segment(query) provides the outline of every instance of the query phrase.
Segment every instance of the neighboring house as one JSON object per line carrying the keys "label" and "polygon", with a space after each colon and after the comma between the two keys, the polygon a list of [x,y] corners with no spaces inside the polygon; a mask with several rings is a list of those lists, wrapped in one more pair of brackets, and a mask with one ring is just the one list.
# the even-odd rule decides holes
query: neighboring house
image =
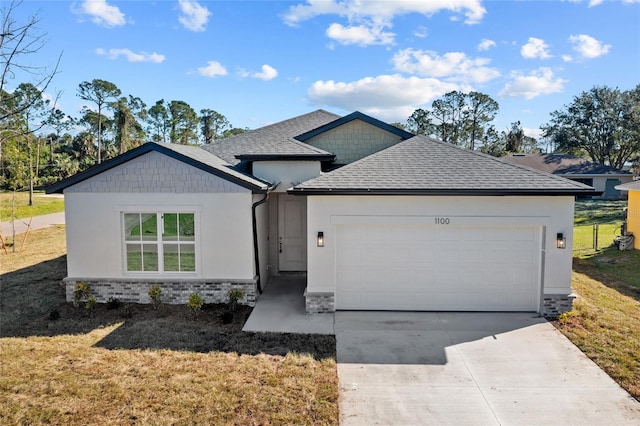
{"label": "neighboring house", "polygon": [[634,249],[640,250],[640,180],[631,182],[616,186],[616,189],[623,191],[628,192],[628,203],[626,215],[627,227],[627,232],[634,234]]}
{"label": "neighboring house", "polygon": [[625,198],[625,194],[615,188],[616,186],[633,180],[633,174],[627,171],[620,170],[610,166],[604,165],[584,159],[565,154],[550,153],[552,154],[511,154],[501,158],[513,163],[522,165],[548,173],[564,177],[593,187],[603,195],[592,197],[612,200]]}
{"label": "neighboring house", "polygon": [[331,312],[337,309],[390,310],[530,311],[552,316],[572,308],[571,280],[573,212],[574,197],[597,193],[592,187],[404,131],[358,112],[342,117],[320,110],[199,147],[149,143],[49,187],[46,191],[65,193],[68,256],[67,299],[71,301],[76,282],[85,281],[100,302],[114,296],[122,301],[149,303],[148,290],[154,283],[162,286],[165,303],[184,303],[191,292],[197,292],[208,302],[224,302],[231,287],[246,291],[245,303],[252,305],[273,276],[291,272],[307,273],[306,306],[309,313]]}

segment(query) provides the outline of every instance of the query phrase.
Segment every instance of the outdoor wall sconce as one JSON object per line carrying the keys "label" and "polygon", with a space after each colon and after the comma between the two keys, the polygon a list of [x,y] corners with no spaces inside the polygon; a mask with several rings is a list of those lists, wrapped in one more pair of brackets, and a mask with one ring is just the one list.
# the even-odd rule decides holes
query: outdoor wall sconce
{"label": "outdoor wall sconce", "polygon": [[317,234],[317,247],[324,247],[324,235],[322,231],[319,231]]}
{"label": "outdoor wall sconce", "polygon": [[557,237],[556,242],[558,250],[559,249],[565,249],[566,247],[566,239],[563,234],[564,233],[557,233]]}

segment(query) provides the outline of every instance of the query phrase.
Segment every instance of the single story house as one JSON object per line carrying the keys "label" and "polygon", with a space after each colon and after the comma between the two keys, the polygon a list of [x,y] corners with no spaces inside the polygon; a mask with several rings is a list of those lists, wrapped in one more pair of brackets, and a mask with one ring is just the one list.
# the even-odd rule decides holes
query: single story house
{"label": "single story house", "polygon": [[626,214],[626,222],[627,232],[634,234],[634,249],[640,250],[640,179],[617,186],[617,190],[628,192],[628,204]]}
{"label": "single story house", "polygon": [[610,166],[601,164],[581,158],[565,154],[552,153],[546,154],[535,154],[512,154],[501,157],[507,161],[522,165],[586,184],[593,187],[603,195],[594,196],[592,197],[611,200],[622,199],[626,198],[626,194],[615,187],[633,180],[633,174]]}
{"label": "single story house", "polygon": [[199,147],[148,143],[49,187],[47,193],[64,193],[68,255],[67,300],[72,300],[76,282],[85,281],[100,302],[115,297],[122,301],[148,303],[148,290],[154,283],[161,286],[165,303],[185,303],[192,291],[200,294],[206,302],[223,302],[231,288],[245,290],[244,303],[253,305],[272,277],[292,272],[306,272],[307,286],[304,295],[309,314],[342,310],[528,311],[550,316],[572,309],[571,273],[574,197],[598,194],[593,187],[408,132],[358,112],[342,116],[319,110]]}

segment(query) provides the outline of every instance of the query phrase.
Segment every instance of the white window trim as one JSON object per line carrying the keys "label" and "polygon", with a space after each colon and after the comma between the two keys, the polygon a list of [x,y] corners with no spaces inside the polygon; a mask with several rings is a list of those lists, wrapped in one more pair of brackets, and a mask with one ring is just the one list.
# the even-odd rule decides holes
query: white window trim
{"label": "white window trim", "polygon": [[[158,277],[162,276],[179,277],[201,277],[201,269],[200,252],[201,248],[199,234],[200,236],[200,207],[179,206],[175,207],[142,206],[127,206],[119,209],[120,221],[120,229],[119,238],[121,242],[122,262],[122,267],[123,275],[127,276],[146,277]],[[162,215],[167,213],[194,214],[194,239],[193,243],[195,254],[195,271],[164,271],[164,263],[162,233]],[[126,213],[156,214],[158,218],[157,223],[157,240],[148,242],[157,245],[158,249],[158,271],[129,271],[127,268],[127,242],[125,239],[125,220],[124,218]]]}

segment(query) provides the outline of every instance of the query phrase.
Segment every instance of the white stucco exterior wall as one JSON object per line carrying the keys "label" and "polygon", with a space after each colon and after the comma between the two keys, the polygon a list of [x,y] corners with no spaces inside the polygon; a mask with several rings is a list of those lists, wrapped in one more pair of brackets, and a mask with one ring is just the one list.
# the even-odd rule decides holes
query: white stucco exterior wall
{"label": "white stucco exterior wall", "polygon": [[171,194],[167,193],[147,194],[123,193],[65,193],[65,209],[66,223],[68,276],[76,278],[161,278],[172,275],[145,274],[125,272],[122,211],[136,212],[141,211],[196,212],[196,236],[197,270],[195,274],[180,274],[179,277],[186,277],[218,279],[253,279],[255,275],[253,255],[251,209],[252,197],[250,193],[194,194]]}
{"label": "white stucco exterior wall", "polygon": [[[64,189],[66,222],[68,277],[84,279],[113,279],[182,278],[251,280],[255,277],[251,209],[254,197],[250,190],[157,152],[151,152]],[[195,212],[196,272],[175,274],[141,273],[127,273],[125,265],[122,212]]]}
{"label": "white stucco exterior wall", "polygon": [[[367,221],[361,216],[376,216],[401,223],[423,218],[426,223],[433,223],[432,217],[449,217],[453,226],[458,218],[460,223],[501,225],[509,222],[520,225],[542,226],[546,233],[546,237],[543,241],[543,294],[571,294],[572,249],[574,198],[569,196],[547,197],[506,197],[398,196],[308,196],[308,292],[327,293],[335,293],[335,239],[336,223],[348,217],[356,221]],[[562,232],[567,240],[567,249],[557,249],[556,244],[556,234]],[[325,247],[316,247],[316,235],[318,231],[324,232]]]}
{"label": "white stucco exterior wall", "polygon": [[273,192],[284,192],[288,189],[300,183],[319,176],[321,172],[320,161],[257,161],[252,164],[253,170],[253,175],[261,179],[278,185]]}

